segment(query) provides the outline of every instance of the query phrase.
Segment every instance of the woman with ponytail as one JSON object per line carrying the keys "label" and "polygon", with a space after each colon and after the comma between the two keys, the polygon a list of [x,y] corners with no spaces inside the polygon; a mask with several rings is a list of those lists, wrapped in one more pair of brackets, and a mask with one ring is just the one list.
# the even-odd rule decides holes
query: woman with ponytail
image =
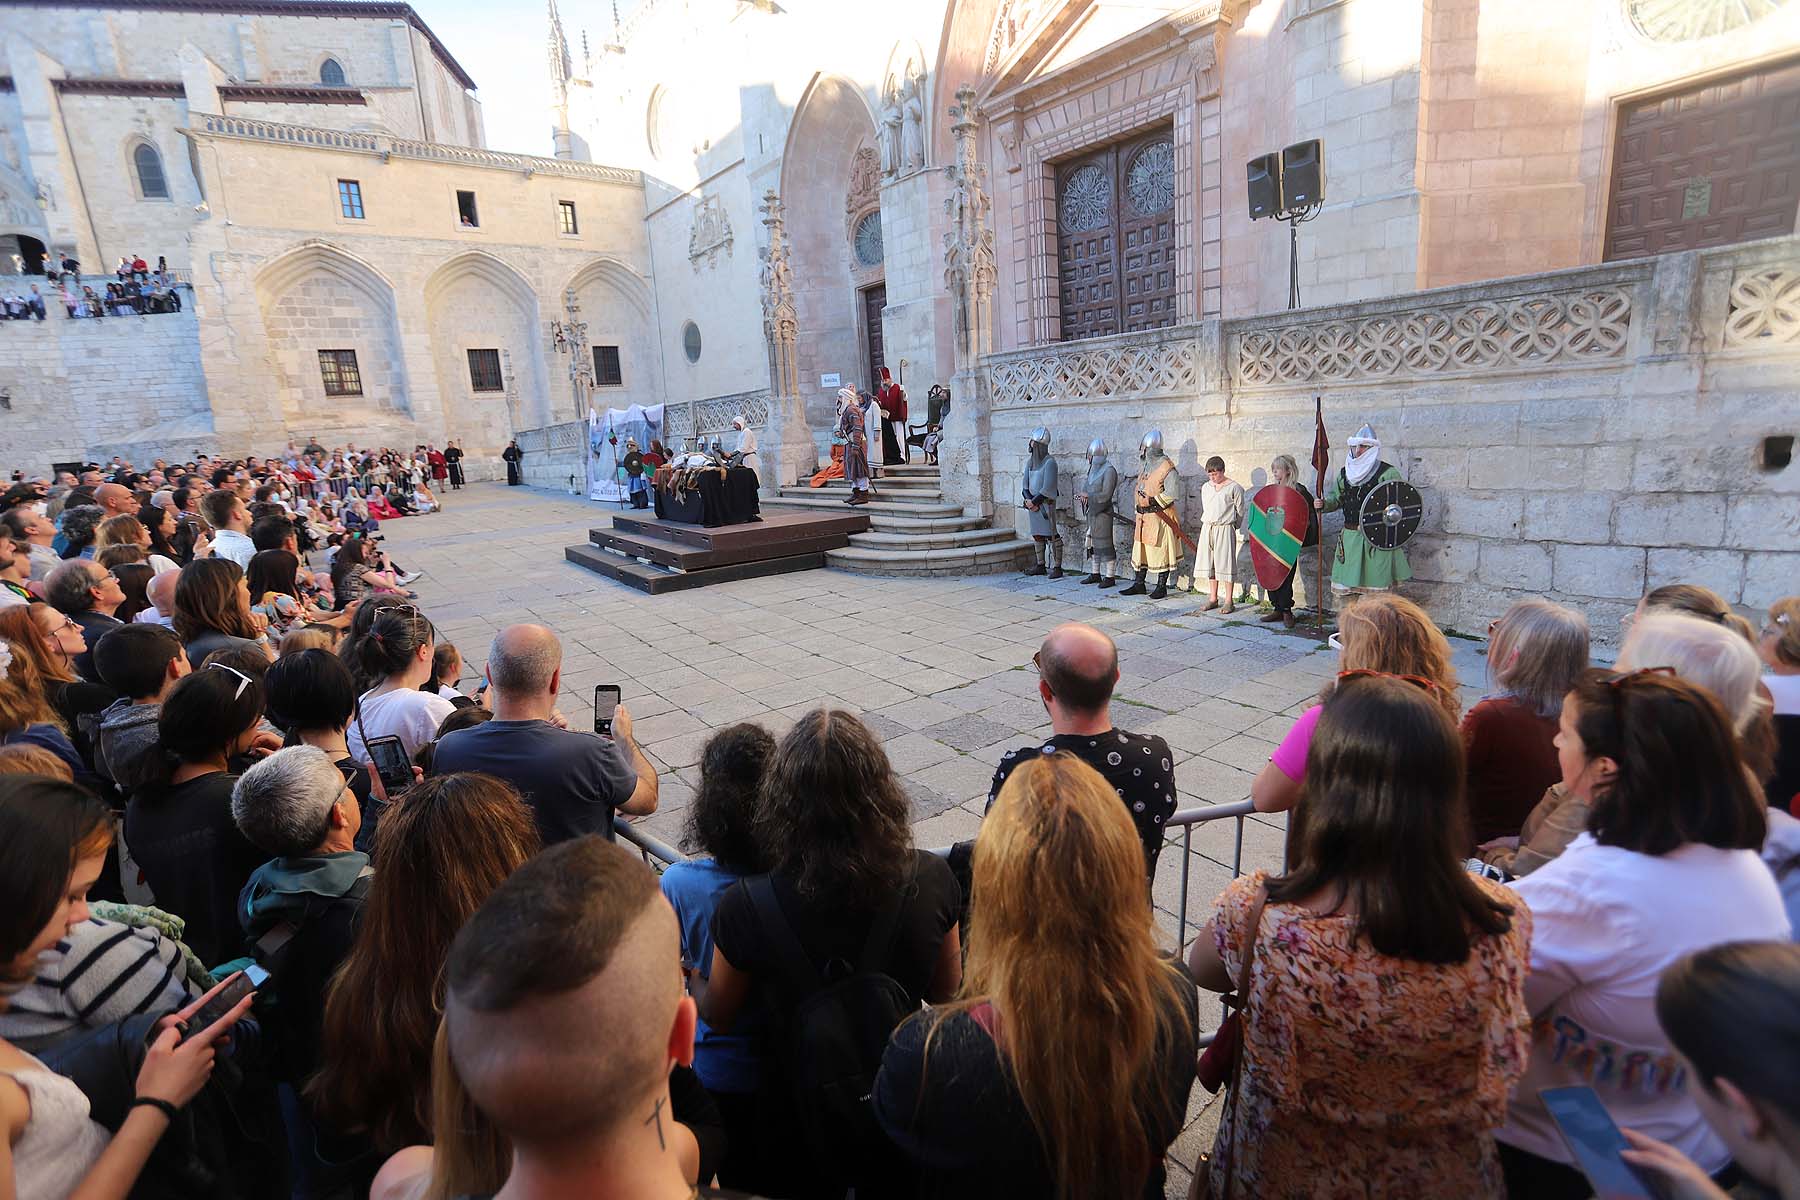
{"label": "woman with ponytail", "polygon": [[1127,811],[1097,772],[1068,753],[1035,758],[1011,774],[984,821],[974,849],[970,936],[960,995],[899,1027],[889,1044],[871,1100],[888,1136],[921,1170],[921,1196],[1162,1197],[1164,1154],[1183,1124],[1195,1068],[1198,1000],[1194,986],[1156,947],[1140,839]]}
{"label": "woman with ponytail", "polygon": [[409,762],[422,746],[434,740],[439,724],[456,708],[448,699],[418,689],[432,677],[436,630],[415,604],[405,603],[382,607],[372,615],[364,635],[354,644],[355,664],[375,684],[361,695],[349,729],[348,746],[351,757],[365,764],[371,762],[366,740],[392,735],[399,737]]}

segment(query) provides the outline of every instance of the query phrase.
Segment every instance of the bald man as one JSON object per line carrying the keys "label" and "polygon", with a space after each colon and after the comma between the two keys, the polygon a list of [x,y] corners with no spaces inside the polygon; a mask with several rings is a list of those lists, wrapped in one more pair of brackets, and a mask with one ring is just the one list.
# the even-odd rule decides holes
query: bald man
{"label": "bald man", "polygon": [[[512,1143],[511,1172],[501,1194],[516,1200],[579,1196],[589,1200],[680,1200],[722,1194],[692,1185],[699,1158],[693,1134],[673,1120],[670,1072],[692,1061],[696,1019],[694,1002],[682,991],[678,923],[648,867],[624,849],[588,836],[547,849],[508,878],[467,922],[453,943],[446,965],[445,1038],[457,1076],[480,1113]],[[378,1194],[429,1161],[409,1150],[389,1162],[374,1185]]]}
{"label": "bald man", "polygon": [[616,710],[609,735],[557,727],[556,706],[561,687],[562,648],[555,634],[543,625],[522,624],[505,627],[493,638],[486,666],[493,720],[440,738],[434,753],[434,773],[481,770],[513,785],[533,810],[545,846],[592,832],[611,841],[613,812],[640,816],[657,810],[658,776],[633,739],[631,716],[622,704]]}
{"label": "bald man", "polygon": [[1113,727],[1109,706],[1120,675],[1116,647],[1107,634],[1087,624],[1067,623],[1051,631],[1033,659],[1039,673],[1038,691],[1054,732],[1049,739],[1006,753],[995,772],[987,804],[990,808],[1006,780],[1019,765],[1039,755],[1065,750],[1093,766],[1119,794],[1138,830],[1144,846],[1147,872],[1153,877],[1168,818],[1175,812],[1177,800],[1171,748],[1160,736],[1133,734]]}
{"label": "bald man", "polygon": [[134,619],[138,622],[160,624],[171,629],[174,610],[174,596],[180,576],[180,571],[166,571],[161,574],[153,576],[146,588],[146,594],[151,606],[140,611]]}
{"label": "bald man", "polygon": [[95,489],[94,495],[95,503],[105,511],[107,518],[123,515],[135,515],[139,508],[134,494],[130,489],[115,483],[104,483]]}

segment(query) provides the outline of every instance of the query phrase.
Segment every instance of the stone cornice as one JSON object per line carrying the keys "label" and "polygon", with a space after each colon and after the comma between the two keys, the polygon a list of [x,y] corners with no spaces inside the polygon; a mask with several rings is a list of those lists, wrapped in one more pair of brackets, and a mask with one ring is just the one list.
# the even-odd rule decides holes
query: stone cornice
{"label": "stone cornice", "polygon": [[217,90],[221,100],[236,102],[270,102],[362,106],[367,104],[366,97],[356,88],[334,88],[314,86],[247,85],[220,85]]}
{"label": "stone cornice", "polygon": [[185,90],[180,80],[166,81],[114,78],[65,78],[52,81],[57,93],[68,95],[97,95],[125,97],[185,98]]}

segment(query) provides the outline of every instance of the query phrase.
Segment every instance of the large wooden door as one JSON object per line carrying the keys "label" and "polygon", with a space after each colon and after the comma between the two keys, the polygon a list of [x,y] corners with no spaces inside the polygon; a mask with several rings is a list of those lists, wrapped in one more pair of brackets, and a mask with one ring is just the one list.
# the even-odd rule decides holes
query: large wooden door
{"label": "large wooden door", "polygon": [[1062,339],[1070,340],[1172,325],[1176,320],[1174,249],[1174,180],[1172,136],[1165,127],[1061,164],[1057,170],[1058,252]]}
{"label": "large wooden door", "polygon": [[880,370],[885,364],[882,321],[882,314],[885,307],[885,284],[879,284],[862,290],[861,294],[868,352],[868,373],[864,387],[871,392],[880,385]]}
{"label": "large wooden door", "polygon": [[1605,256],[1609,261],[1793,233],[1800,200],[1800,59],[1624,105],[1619,113],[1613,173],[1609,195]]}

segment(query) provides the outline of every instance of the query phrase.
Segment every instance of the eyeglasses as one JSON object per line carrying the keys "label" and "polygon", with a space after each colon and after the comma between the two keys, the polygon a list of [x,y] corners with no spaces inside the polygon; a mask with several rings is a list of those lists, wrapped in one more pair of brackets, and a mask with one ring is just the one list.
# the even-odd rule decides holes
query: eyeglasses
{"label": "eyeglasses", "polygon": [[1364,668],[1342,671],[1337,674],[1337,680],[1362,677],[1387,678],[1403,680],[1435,695],[1441,692],[1441,686],[1434,680],[1415,674],[1399,674]]}
{"label": "eyeglasses", "polygon": [[1674,666],[1666,666],[1641,667],[1633,670],[1613,672],[1603,677],[1602,682],[1612,689],[1617,689],[1637,678],[1652,675],[1671,677],[1678,677],[1678,671]]}
{"label": "eyeglasses", "polygon": [[243,672],[222,663],[213,662],[206,664],[205,669],[216,669],[226,671],[236,676],[240,681],[233,695],[234,701],[240,698],[245,690],[253,681],[251,677]]}

